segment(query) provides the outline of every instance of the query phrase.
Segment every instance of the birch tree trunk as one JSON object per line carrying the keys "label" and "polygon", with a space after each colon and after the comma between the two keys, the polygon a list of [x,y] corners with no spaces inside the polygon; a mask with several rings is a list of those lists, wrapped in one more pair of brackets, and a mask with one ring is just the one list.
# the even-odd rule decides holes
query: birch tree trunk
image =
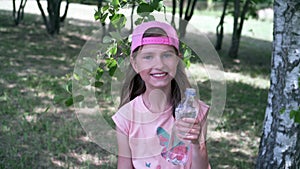
{"label": "birch tree trunk", "polygon": [[268,97],[268,103],[266,111],[258,158],[257,157],[256,169],[300,169],[300,125],[290,118],[290,114],[291,110],[299,110],[300,102],[299,82],[300,72],[300,0],[274,0],[274,36],[272,60],[271,80],[271,84]]}

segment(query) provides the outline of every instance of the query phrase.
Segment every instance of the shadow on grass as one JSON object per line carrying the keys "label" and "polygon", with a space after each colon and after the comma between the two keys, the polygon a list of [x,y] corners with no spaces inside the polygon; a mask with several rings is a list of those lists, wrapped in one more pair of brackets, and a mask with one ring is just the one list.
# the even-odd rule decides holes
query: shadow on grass
{"label": "shadow on grass", "polygon": [[[226,105],[221,122],[217,128],[216,133],[208,142],[208,149],[212,168],[244,169],[254,168],[256,157],[258,151],[259,143],[267,100],[268,89],[260,89],[241,82],[227,81],[227,96]],[[209,80],[198,84],[201,97],[205,102],[209,103],[211,98],[211,90]]]}
{"label": "shadow on grass", "polygon": [[[227,97],[225,109],[223,114],[224,122],[220,124],[219,128],[230,132],[245,131],[250,131],[256,136],[260,136],[260,131],[264,117],[267,100],[268,89],[261,89],[241,82],[227,81]],[[210,82],[206,81],[201,83],[198,83],[198,87],[200,92],[201,97],[205,102],[209,103],[211,98],[210,93],[211,95]],[[258,131],[255,130],[258,129]]]}
{"label": "shadow on grass", "polygon": [[65,75],[72,72],[72,68],[79,52],[93,30],[97,29],[97,25],[83,21],[73,20],[66,20],[66,23],[62,26],[60,35],[52,37],[47,34],[40,16],[26,14],[23,23],[16,27],[13,24],[10,11],[0,11],[0,59],[1,65],[0,69],[1,73],[0,78],[0,117],[1,121],[0,136],[0,168],[99,168],[114,169],[116,165],[116,161],[115,156],[104,150],[86,138],[86,134],[79,123],[73,110],[64,106],[63,101],[55,102],[54,96],[59,95],[65,98],[68,96],[64,88],[67,79]]}

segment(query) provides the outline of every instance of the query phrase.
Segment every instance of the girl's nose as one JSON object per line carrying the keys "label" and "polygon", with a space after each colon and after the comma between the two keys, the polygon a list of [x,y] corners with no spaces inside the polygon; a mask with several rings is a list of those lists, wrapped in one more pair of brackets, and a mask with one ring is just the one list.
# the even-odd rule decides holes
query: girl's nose
{"label": "girl's nose", "polygon": [[156,58],[154,64],[154,68],[161,69],[164,67],[164,63],[163,59],[159,56],[156,56]]}

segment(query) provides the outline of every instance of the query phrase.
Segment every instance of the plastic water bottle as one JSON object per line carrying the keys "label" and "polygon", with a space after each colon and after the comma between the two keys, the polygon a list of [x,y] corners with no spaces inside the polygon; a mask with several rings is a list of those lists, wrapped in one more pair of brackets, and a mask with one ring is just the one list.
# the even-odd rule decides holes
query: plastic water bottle
{"label": "plastic water bottle", "polygon": [[197,114],[197,111],[195,107],[193,106],[196,94],[196,90],[192,88],[187,88],[185,92],[185,97],[181,103],[179,104],[175,110],[175,116],[176,120],[184,118],[196,118]]}
{"label": "plastic water bottle", "polygon": [[[190,148],[190,141],[185,140],[181,140],[181,139],[177,137],[177,133],[176,128],[177,127],[173,126],[172,132],[170,137],[167,155],[166,159],[170,162],[171,162],[175,165],[185,165],[188,159],[188,152]],[[184,98],[176,108],[175,111],[175,119],[178,120],[184,118],[196,118],[197,116],[197,111],[195,107],[193,106],[196,94],[196,90],[192,88],[187,88],[185,92],[185,96]],[[187,133],[182,132],[184,133],[179,133],[182,135],[186,135]]]}

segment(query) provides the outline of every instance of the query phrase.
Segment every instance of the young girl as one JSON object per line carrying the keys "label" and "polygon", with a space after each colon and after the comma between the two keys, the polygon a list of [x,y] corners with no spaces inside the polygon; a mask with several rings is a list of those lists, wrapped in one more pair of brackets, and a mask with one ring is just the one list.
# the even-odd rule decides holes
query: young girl
{"label": "young girl", "polygon": [[[162,169],[177,169],[181,168],[190,169],[206,169],[210,168],[205,141],[205,121],[209,107],[198,99],[197,103],[198,119],[186,118],[175,121],[175,108],[179,103],[183,96],[185,89],[190,87],[190,84],[185,73],[182,57],[179,51],[179,41],[176,32],[172,26],[166,23],[153,21],[143,23],[134,29],[132,36],[130,63],[127,75],[122,91],[120,107],[117,113],[112,117],[116,125],[118,142],[118,169],[141,169],[145,168]],[[184,140],[191,141],[186,152],[187,158],[185,165],[175,165],[167,160],[166,155],[170,134],[174,125],[178,131],[187,132],[188,134],[179,137]]]}

